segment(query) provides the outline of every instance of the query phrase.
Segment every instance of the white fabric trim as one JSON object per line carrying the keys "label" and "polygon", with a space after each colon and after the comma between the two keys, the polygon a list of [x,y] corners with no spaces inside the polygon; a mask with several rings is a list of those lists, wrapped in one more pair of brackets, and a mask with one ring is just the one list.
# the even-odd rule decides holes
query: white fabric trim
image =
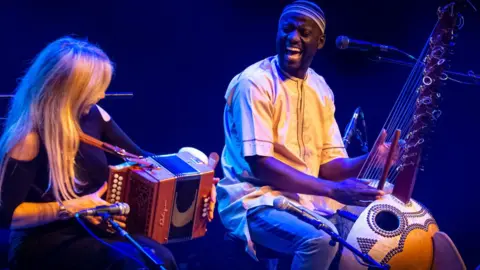
{"label": "white fabric trim", "polygon": [[252,156],[256,155],[263,156],[273,156],[273,150],[274,148],[273,143],[269,142],[253,140],[251,141],[247,141],[243,142],[243,155],[246,156]]}
{"label": "white fabric trim", "polygon": [[105,122],[109,122],[111,120],[111,116],[102,108],[98,105],[96,105],[99,110],[102,117]]}

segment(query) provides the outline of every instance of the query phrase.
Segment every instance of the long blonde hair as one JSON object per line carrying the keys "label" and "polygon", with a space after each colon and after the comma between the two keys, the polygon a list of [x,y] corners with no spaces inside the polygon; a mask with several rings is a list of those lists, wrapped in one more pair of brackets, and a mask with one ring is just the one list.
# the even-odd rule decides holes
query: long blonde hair
{"label": "long blonde hair", "polygon": [[9,152],[31,132],[37,132],[47,152],[50,177],[49,187],[58,201],[72,199],[78,197],[76,186],[78,185],[75,175],[75,159],[79,146],[79,135],[81,131],[79,120],[82,114],[102,96],[110,83],[113,71],[113,65],[106,54],[98,47],[86,41],[75,39],[71,37],[63,37],[47,45],[36,57],[24,76],[19,83],[9,109],[4,131],[0,139],[0,190],[4,181],[6,165],[9,158]]}

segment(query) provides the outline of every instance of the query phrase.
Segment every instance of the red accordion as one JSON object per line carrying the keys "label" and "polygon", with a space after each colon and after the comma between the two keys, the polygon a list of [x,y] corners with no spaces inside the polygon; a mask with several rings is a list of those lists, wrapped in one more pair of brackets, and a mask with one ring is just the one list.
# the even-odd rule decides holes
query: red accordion
{"label": "red accordion", "polygon": [[166,155],[159,155],[143,158],[127,152],[125,150],[101,141],[81,132],[80,137],[81,141],[128,160],[129,161],[115,166],[109,166],[109,174],[107,195],[106,200],[111,203],[123,202],[128,204],[130,208],[126,224],[128,232],[142,234],[160,243],[184,241],[205,236],[208,219],[207,209],[210,203],[207,198],[209,199],[212,189],[214,174],[214,169],[219,159],[218,154],[212,152],[209,158],[199,151],[192,148],[183,148],[179,153]]}
{"label": "red accordion", "polygon": [[204,236],[206,232],[206,226],[208,221],[207,214],[204,210],[208,204],[207,200],[212,188],[214,173],[213,169],[188,152],[183,152],[175,154],[153,156],[143,159],[153,166],[141,166],[136,163],[128,162],[115,166],[110,166],[110,173],[108,181],[107,201],[111,203],[122,202],[127,203],[131,208],[126,222],[128,233],[140,233],[147,236],[160,243],[184,241]]}

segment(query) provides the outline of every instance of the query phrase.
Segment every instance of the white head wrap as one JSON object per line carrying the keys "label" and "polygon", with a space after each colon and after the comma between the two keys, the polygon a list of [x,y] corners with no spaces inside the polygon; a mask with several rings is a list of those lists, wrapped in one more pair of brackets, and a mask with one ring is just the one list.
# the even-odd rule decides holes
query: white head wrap
{"label": "white head wrap", "polygon": [[325,16],[323,10],[319,6],[314,3],[310,1],[304,0],[298,0],[286,6],[283,11],[280,17],[280,21],[285,14],[293,13],[297,13],[301,14],[310,18],[317,24],[323,34],[325,31],[326,25],[326,21]]}

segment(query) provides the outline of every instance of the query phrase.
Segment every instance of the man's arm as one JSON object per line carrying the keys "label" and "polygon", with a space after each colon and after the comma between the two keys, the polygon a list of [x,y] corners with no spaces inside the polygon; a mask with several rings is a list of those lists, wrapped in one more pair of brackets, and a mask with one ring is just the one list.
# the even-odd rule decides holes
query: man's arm
{"label": "man's arm", "polygon": [[[358,176],[368,157],[373,151],[374,161],[376,162],[367,165],[372,165],[376,167],[381,166],[383,167],[387,159],[387,157],[390,151],[390,144],[384,142],[387,135],[385,130],[382,130],[379,137],[372,148],[370,153],[354,158],[343,158],[345,157],[332,158],[320,167],[319,177],[336,181]],[[398,160],[398,147],[393,155],[392,165]],[[327,150],[327,155],[329,154]]]}
{"label": "man's arm", "polygon": [[309,194],[321,196],[329,196],[330,198],[335,183],[327,180],[317,178],[306,174],[272,157],[256,156],[251,156],[246,158],[247,161],[255,176],[255,184],[260,186],[267,185],[279,190],[297,193]]}
{"label": "man's arm", "polygon": [[234,123],[238,130],[239,137],[242,145],[241,151],[245,159],[248,163],[254,176],[251,180],[253,185],[262,186],[267,185],[280,190],[296,193],[310,194],[331,197],[342,203],[360,205],[365,204],[360,200],[372,200],[377,196],[381,195],[382,192],[372,188],[359,181],[352,179],[340,182],[335,182],[329,181],[305,174],[278,160],[273,157],[274,150],[273,141],[273,116],[274,112],[272,103],[273,95],[267,88],[263,88],[252,81],[245,80],[238,85],[234,94],[230,105],[233,113]]}
{"label": "man's arm", "polygon": [[367,154],[361,156],[353,158],[342,158],[342,157],[334,159],[326,163],[321,165],[319,175],[319,177],[335,181],[343,180],[349,178],[353,177],[357,177],[360,171],[368,156]]}
{"label": "man's arm", "polygon": [[287,165],[272,157],[253,156],[246,158],[256,177],[253,184],[260,185],[269,185],[278,190],[296,193],[309,194],[329,197],[334,199],[343,204],[352,205],[367,206],[370,201],[377,199],[385,194],[383,191],[370,187],[365,183],[352,178],[343,181],[335,182],[313,177],[305,174]]}

